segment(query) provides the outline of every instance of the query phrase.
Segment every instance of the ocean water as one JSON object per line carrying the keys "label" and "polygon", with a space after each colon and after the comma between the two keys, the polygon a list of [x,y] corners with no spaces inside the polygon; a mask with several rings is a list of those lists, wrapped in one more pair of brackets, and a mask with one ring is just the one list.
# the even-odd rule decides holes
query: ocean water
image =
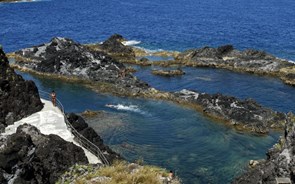
{"label": "ocean water", "polygon": [[[24,73],[19,72],[25,79],[35,81],[39,89],[45,91],[55,90],[59,99],[61,100],[67,112],[81,112],[87,109],[96,110],[102,110],[110,114],[98,122],[89,122],[90,126],[94,128],[109,146],[130,161],[142,160],[146,163],[164,167],[175,172],[177,176],[181,178],[184,184],[198,184],[209,183],[224,184],[229,183],[233,178],[241,173],[251,159],[260,159],[265,158],[266,151],[277,141],[280,134],[279,132],[272,132],[268,135],[264,136],[257,136],[245,133],[237,132],[231,128],[207,118],[201,114],[191,109],[182,107],[175,104],[163,101],[116,97],[108,95],[98,94],[78,84],[68,83],[41,78]],[[229,71],[224,71],[225,76]],[[106,104],[111,104],[110,108]]]}
{"label": "ocean water", "polygon": [[[295,60],[295,51],[294,47],[295,39],[295,2],[291,0],[280,1],[276,0],[245,1],[227,0],[210,0],[206,1],[186,0],[181,1],[171,0],[154,1],[148,0],[137,1],[133,0],[120,1],[116,0],[107,1],[95,0],[53,0],[45,1],[41,0],[30,3],[14,3],[6,4],[0,3],[1,24],[0,29],[0,43],[4,48],[6,52],[12,51],[49,41],[52,37],[59,36],[69,37],[82,43],[88,43],[101,42],[114,33],[121,34],[141,47],[151,50],[176,50],[180,51],[190,48],[209,46],[218,46],[224,44],[233,44],[237,49],[253,48],[269,52],[277,56],[291,60]],[[175,171],[185,184],[204,183],[229,183],[236,176],[240,174],[250,159],[258,159],[265,158],[265,153],[277,140],[281,133],[273,132],[269,135],[261,137],[236,131],[210,119],[195,111],[167,102],[141,99],[121,98],[103,94],[98,94],[78,84],[45,79],[24,73],[20,73],[24,78],[35,81],[40,90],[49,91],[55,89],[67,112],[81,112],[87,109],[98,110],[104,110],[112,115],[98,122],[92,122],[91,125],[113,149],[119,152],[130,161],[142,158],[146,163],[161,166]],[[191,89],[211,93],[222,93],[242,98],[252,98],[265,106],[284,112],[295,112],[294,101],[295,88],[283,84],[279,79],[206,68],[184,68],[186,75],[173,78],[165,78],[149,74],[152,67],[138,67],[139,71],[135,75],[158,89],[172,91],[183,89]],[[114,105],[108,108],[106,104]]]}
{"label": "ocean water", "polygon": [[140,46],[150,49],[179,50],[206,46],[218,46],[224,44],[232,44],[238,49],[253,48],[266,51],[283,58],[295,60],[295,51],[294,47],[295,37],[295,12],[295,2],[291,0],[280,1],[276,0],[250,0],[246,1],[238,0],[210,0],[206,1],[194,0],[184,0],[180,1],[174,0],[127,0],[123,1],[117,0],[106,1],[98,0],[87,0],[83,1],[75,0],[54,0],[44,1],[40,0],[32,3],[0,4],[1,25],[0,30],[0,42],[8,52],[45,42],[56,36],[68,37],[83,43],[103,41],[112,34],[119,33],[131,40],[141,41]]}

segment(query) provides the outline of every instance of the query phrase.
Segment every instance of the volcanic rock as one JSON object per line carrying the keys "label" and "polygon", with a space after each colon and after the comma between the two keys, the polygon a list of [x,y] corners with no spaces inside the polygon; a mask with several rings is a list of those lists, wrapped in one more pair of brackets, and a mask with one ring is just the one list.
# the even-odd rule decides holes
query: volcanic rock
{"label": "volcanic rock", "polygon": [[112,35],[112,36],[102,43],[101,48],[106,51],[112,55],[115,55],[123,57],[127,57],[127,56],[134,59],[135,57],[135,55],[131,47],[127,46],[126,46],[121,42],[125,41],[125,40],[122,35],[116,34]]}
{"label": "volcanic rock", "polygon": [[280,139],[277,144],[274,145],[266,154],[267,158],[265,160],[257,162],[255,166],[251,167],[243,174],[235,179],[232,183],[235,184],[246,184],[259,183],[263,184],[276,183],[276,180],[282,179],[291,181],[293,184],[295,181],[295,122],[295,116],[289,112],[287,119],[284,135],[280,137]]}
{"label": "volcanic rock", "polygon": [[91,142],[97,146],[103,153],[107,160],[112,163],[114,161],[119,159],[123,159],[121,156],[113,151],[107,146],[103,143],[103,141],[100,136],[96,133],[94,129],[88,126],[88,125],[82,117],[73,113],[70,113],[66,115],[68,120],[77,131]]}
{"label": "volcanic rock", "polygon": [[[16,61],[15,64],[19,69],[26,69],[44,74],[54,74],[60,76],[64,76],[69,78],[74,77],[87,81],[109,84],[112,85],[107,89],[117,94],[119,91],[123,91],[127,93],[135,94],[138,92],[149,88],[148,84],[136,79],[134,76],[127,72],[125,66],[103,52],[90,49],[70,39],[57,37],[52,39],[51,42],[18,51],[14,53]],[[115,42],[117,37],[116,37],[109,40]],[[103,88],[107,88],[105,85]]]}
{"label": "volcanic rock", "polygon": [[217,48],[207,47],[200,48],[198,49],[194,49],[188,50],[178,55],[176,59],[179,63],[182,63],[191,66],[204,66],[209,67],[224,68],[237,71],[241,71],[258,73],[263,74],[267,73],[268,74],[275,74],[280,71],[280,69],[295,65],[290,63],[285,60],[279,59],[263,51],[261,51],[250,49],[242,51],[237,50],[231,45],[226,45]]}
{"label": "volcanic rock", "polygon": [[177,76],[183,75],[186,73],[180,69],[175,69],[177,70],[152,70],[152,74],[157,75],[168,77]]}
{"label": "volcanic rock", "polygon": [[16,74],[12,68],[10,68],[8,60],[3,50],[0,47],[0,132],[2,132],[6,126],[12,124],[17,121],[42,109],[43,105],[41,102],[39,95],[38,90],[33,81],[25,81],[20,75]]}
{"label": "volcanic rock", "polygon": [[87,158],[84,153],[83,149],[69,142],[67,142],[58,136],[53,134],[49,135],[43,135],[36,127],[26,124],[17,127],[17,132],[6,137],[0,149],[0,183],[20,183],[29,184],[34,183],[38,184],[45,183],[55,183],[60,175],[61,175],[70,167],[77,163],[84,164],[88,164]]}
{"label": "volcanic rock", "polygon": [[239,129],[244,129],[249,130],[256,133],[267,133],[271,129],[283,129],[285,120],[285,114],[277,112],[267,108],[263,107],[257,103],[253,100],[249,99],[244,100],[240,100],[234,97],[227,96],[220,94],[214,94],[200,93],[196,91],[184,90],[179,91],[181,92],[176,92],[173,94],[183,102],[200,107],[204,113],[219,119],[227,121],[232,125]]}

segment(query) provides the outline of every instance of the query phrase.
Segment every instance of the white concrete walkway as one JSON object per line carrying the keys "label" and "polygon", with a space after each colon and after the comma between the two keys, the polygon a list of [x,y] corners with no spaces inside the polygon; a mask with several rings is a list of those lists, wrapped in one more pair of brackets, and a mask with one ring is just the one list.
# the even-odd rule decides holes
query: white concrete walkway
{"label": "white concrete walkway", "polygon": [[15,133],[18,126],[23,124],[25,123],[30,124],[38,128],[42,134],[48,135],[50,134],[54,134],[59,136],[65,140],[69,142],[72,142],[77,145],[81,147],[84,151],[86,156],[87,156],[89,163],[94,163],[92,164],[101,163],[101,161],[94,155],[90,152],[74,141],[74,135],[68,130],[64,120],[64,117],[61,111],[56,107],[54,107],[50,101],[45,100],[41,99],[44,104],[44,108],[39,112],[32,114],[32,115],[14,123],[14,124],[7,127],[6,126],[5,132],[1,134],[4,135],[9,135]]}

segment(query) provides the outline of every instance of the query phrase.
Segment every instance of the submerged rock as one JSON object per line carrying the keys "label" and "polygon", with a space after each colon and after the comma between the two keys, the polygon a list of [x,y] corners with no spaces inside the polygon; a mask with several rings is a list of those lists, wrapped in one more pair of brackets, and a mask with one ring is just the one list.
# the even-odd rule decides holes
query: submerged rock
{"label": "submerged rock", "polygon": [[100,136],[96,133],[94,129],[88,126],[88,125],[82,117],[73,113],[69,113],[71,114],[67,114],[67,118],[72,125],[77,131],[91,142],[97,146],[104,154],[108,161],[112,163],[114,161],[120,159],[120,160],[123,159],[119,154],[113,151],[107,146],[103,143],[103,141]]}
{"label": "submerged rock", "polygon": [[157,75],[168,77],[177,76],[183,75],[186,73],[180,69],[175,69],[177,70],[152,70],[152,74]]}
{"label": "submerged rock", "polygon": [[280,138],[279,142],[272,147],[266,154],[267,158],[264,160],[255,163],[255,165],[250,168],[243,174],[237,178],[231,183],[235,184],[250,184],[259,183],[263,184],[276,183],[276,180],[281,179],[288,180],[294,183],[295,181],[295,138],[294,140],[295,134],[295,117],[291,112],[288,116],[284,135]]}
{"label": "submerged rock", "polygon": [[55,183],[60,175],[64,173],[70,167],[77,163],[84,164],[88,164],[87,158],[84,153],[83,149],[69,142],[67,142],[58,136],[53,134],[49,135],[43,135],[36,127],[26,124],[17,127],[17,132],[11,135],[7,136],[1,145],[0,152],[0,183],[41,183]]}
{"label": "submerged rock", "polygon": [[220,94],[214,94],[214,95],[187,90],[181,90],[183,91],[173,93],[182,103],[186,103],[191,105],[195,105],[200,108],[201,108],[204,113],[219,119],[227,121],[238,129],[244,130],[249,130],[256,133],[267,133],[271,129],[282,129],[284,126],[285,118],[285,114],[277,112],[267,108],[263,107],[257,103],[253,100],[249,99],[244,100],[240,100],[234,97],[227,96]]}
{"label": "submerged rock", "polygon": [[39,95],[38,90],[33,81],[26,81],[19,75],[15,73],[13,69],[9,65],[8,60],[3,50],[0,47],[0,132],[2,132],[6,126],[12,124],[17,121],[42,109],[43,105],[41,102]]}

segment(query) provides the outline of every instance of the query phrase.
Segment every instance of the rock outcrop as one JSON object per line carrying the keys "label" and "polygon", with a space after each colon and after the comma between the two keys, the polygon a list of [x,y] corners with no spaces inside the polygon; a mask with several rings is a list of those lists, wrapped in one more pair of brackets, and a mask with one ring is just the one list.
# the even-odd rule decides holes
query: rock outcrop
{"label": "rock outcrop", "polygon": [[82,117],[73,113],[67,114],[67,116],[68,120],[77,131],[86,138],[94,144],[101,150],[108,161],[112,163],[114,161],[123,159],[120,155],[113,151],[107,146],[103,143],[103,141],[100,136],[96,133],[94,129],[88,126],[88,125]]}
{"label": "rock outcrop", "polygon": [[[248,184],[257,183],[266,184],[277,183],[275,179],[282,179],[292,181],[290,182],[295,183],[295,124],[295,116],[292,114],[288,114],[287,122],[285,127],[285,131],[284,135],[280,138],[279,142],[272,147],[267,153],[267,158],[262,161],[256,162],[256,165],[248,169],[248,171],[237,178],[231,183],[236,184]],[[256,161],[252,161],[253,164]]]}
{"label": "rock outcrop", "polygon": [[246,50],[242,51],[237,50],[231,45],[227,45],[216,48],[206,47],[195,49],[188,50],[178,55],[175,62],[188,66],[201,67],[208,67],[223,68],[235,71],[243,72],[247,72],[260,74],[264,74],[277,76],[287,83],[291,84],[293,82],[295,85],[295,81],[293,77],[288,75],[289,73],[282,72],[281,70],[287,68],[291,67],[295,67],[294,64],[282,59],[277,58],[265,52],[251,49]]}
{"label": "rock outcrop", "polygon": [[180,69],[175,69],[177,70],[152,70],[152,74],[157,75],[168,77],[179,76],[184,75],[185,73],[184,71]]}
{"label": "rock outcrop", "polygon": [[45,183],[55,183],[58,179],[59,176],[76,163],[87,164],[88,162],[83,150],[72,143],[67,142],[58,136],[53,134],[49,135],[43,135],[36,127],[26,124],[19,126],[16,133],[5,137],[1,137],[0,158],[0,183],[16,183],[29,184],[34,183],[38,184]]}
{"label": "rock outcrop", "polygon": [[119,60],[135,60],[135,54],[131,47],[129,46],[125,46],[123,43],[125,40],[122,35],[116,34],[112,35],[112,36],[102,43],[101,48],[115,58]]}
{"label": "rock outcrop", "polygon": [[[24,49],[11,54],[16,60],[15,65],[13,65],[19,69],[26,70],[40,74],[55,75],[58,77],[63,76],[98,84],[97,87],[101,88],[101,90],[108,90],[114,93],[127,94],[135,94],[142,90],[149,89],[149,85],[137,79],[131,74],[127,72],[125,66],[114,59],[105,53],[100,51],[94,51],[70,39],[64,38],[53,38],[51,42],[30,48]],[[114,38],[110,40],[117,40]]]}
{"label": "rock outcrop", "polygon": [[262,51],[254,50],[250,50],[252,49],[241,51],[234,49],[232,45],[226,45],[217,48],[205,47],[198,49],[194,49],[186,51],[180,54],[177,58],[178,61],[182,62],[197,66],[220,67],[236,70],[241,70],[251,72],[259,73],[278,72],[282,68],[287,67],[293,64],[283,60],[278,59],[275,57]]}
{"label": "rock outcrop", "polygon": [[[135,96],[147,98],[167,100],[196,107],[196,109],[205,113],[209,116],[223,120],[241,130],[246,129],[258,133],[267,133],[270,129],[282,128],[283,114],[265,108],[250,100],[242,101],[235,98],[221,95],[214,95],[204,94],[187,91],[182,91],[174,93],[164,92],[152,88],[147,84],[138,80],[129,73],[127,73],[125,67],[100,51],[94,51],[69,39],[55,38],[49,43],[40,46],[22,50],[15,53],[21,59],[17,59],[16,64],[22,67],[29,67],[34,71],[39,71],[50,74],[50,72],[60,75],[68,77],[76,76],[82,78],[90,82],[89,87],[99,92],[105,92],[123,96]],[[240,53],[229,46],[216,49],[205,49],[195,53],[201,57],[210,57],[217,59],[224,55],[229,55],[228,53],[242,57],[256,59],[258,58],[271,59],[275,58],[260,52],[248,51],[244,53]],[[121,36],[116,36],[110,40],[120,41]]]}
{"label": "rock outcrop", "polygon": [[124,37],[123,36],[118,34],[115,34],[111,36],[106,40],[102,43],[87,45],[87,47],[91,50],[96,51],[100,51],[104,52],[108,54],[114,58],[118,61],[122,63],[132,63],[136,60],[135,53],[132,48],[132,47],[124,45],[123,42],[126,41]]}
{"label": "rock outcrop", "polygon": [[33,81],[25,81],[20,75],[16,74],[12,68],[10,68],[8,60],[3,50],[0,47],[0,132],[2,132],[6,126],[14,123],[14,122],[34,113],[41,110],[43,108],[43,104],[41,102],[39,95],[38,90]]}
{"label": "rock outcrop", "polygon": [[232,125],[238,129],[244,130],[248,130],[252,132],[259,133],[267,133],[271,129],[283,129],[285,120],[285,114],[277,112],[267,108],[263,107],[254,101],[250,99],[242,100],[236,98],[219,94],[210,95],[212,94],[200,93],[195,91],[183,90],[182,91],[173,93],[178,99],[182,103],[186,103],[190,105],[196,105],[197,108],[201,108],[204,113],[208,115],[219,119],[224,120]]}

